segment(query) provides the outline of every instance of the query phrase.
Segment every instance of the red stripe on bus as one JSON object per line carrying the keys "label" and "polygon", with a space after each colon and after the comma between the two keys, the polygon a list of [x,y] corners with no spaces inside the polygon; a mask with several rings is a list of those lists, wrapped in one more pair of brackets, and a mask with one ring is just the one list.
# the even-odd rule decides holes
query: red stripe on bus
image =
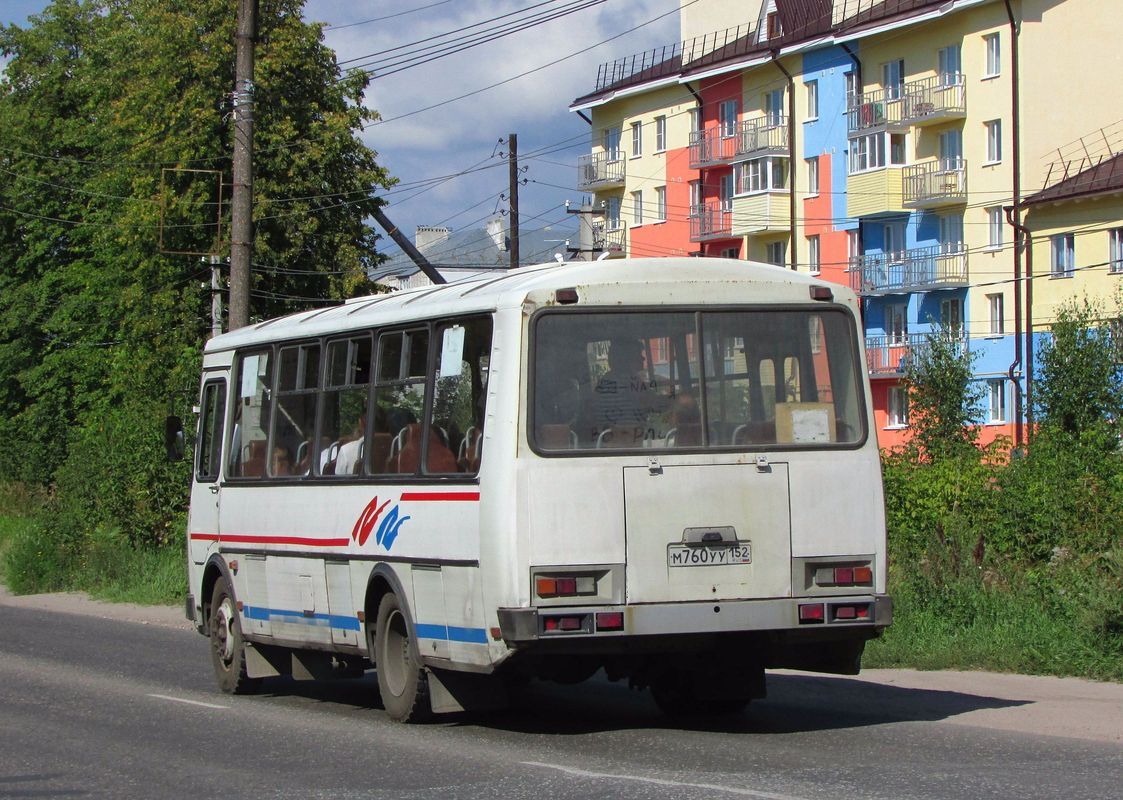
{"label": "red stripe on bus", "polygon": [[411,501],[479,501],[480,497],[480,492],[404,492],[400,498],[402,502]]}
{"label": "red stripe on bus", "polygon": [[326,539],[306,537],[287,537],[271,536],[237,535],[191,534],[191,540],[218,541],[225,543],[239,543],[299,545],[329,547],[346,547],[352,541],[348,538],[340,538]]}

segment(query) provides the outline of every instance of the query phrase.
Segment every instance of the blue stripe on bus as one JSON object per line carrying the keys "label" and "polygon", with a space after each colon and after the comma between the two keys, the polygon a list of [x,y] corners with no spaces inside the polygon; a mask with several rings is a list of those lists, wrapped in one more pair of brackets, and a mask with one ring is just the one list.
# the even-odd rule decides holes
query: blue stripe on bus
{"label": "blue stripe on bus", "polygon": [[486,630],[480,628],[471,628],[426,624],[416,624],[416,630],[418,638],[442,640],[457,642],[480,644],[487,644]]}
{"label": "blue stripe on bus", "polygon": [[274,621],[288,623],[295,623],[357,631],[361,631],[361,625],[357,618],[343,615],[321,614],[307,615],[301,611],[255,607],[247,605],[243,607],[243,615],[249,619],[265,621]]}
{"label": "blue stripe on bus", "polygon": [[[242,613],[247,619],[302,624],[357,631],[361,631],[361,624],[357,618],[343,615],[321,614],[307,615],[301,611],[257,607],[245,605]],[[486,629],[424,624],[417,624],[416,629],[418,638],[443,640],[466,643],[487,644]]]}

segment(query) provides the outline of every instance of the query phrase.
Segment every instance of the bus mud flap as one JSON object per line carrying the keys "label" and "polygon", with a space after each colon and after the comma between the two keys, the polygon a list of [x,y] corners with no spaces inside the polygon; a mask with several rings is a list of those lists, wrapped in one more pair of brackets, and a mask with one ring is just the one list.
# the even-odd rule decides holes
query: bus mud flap
{"label": "bus mud flap", "polygon": [[464,711],[481,711],[505,709],[508,704],[507,692],[501,682],[495,676],[430,668],[428,679],[431,706],[433,713],[450,713]]}
{"label": "bus mud flap", "polygon": [[288,652],[284,649],[266,645],[257,645],[246,641],[245,646],[245,659],[247,675],[250,678],[264,678],[291,674],[291,659]]}

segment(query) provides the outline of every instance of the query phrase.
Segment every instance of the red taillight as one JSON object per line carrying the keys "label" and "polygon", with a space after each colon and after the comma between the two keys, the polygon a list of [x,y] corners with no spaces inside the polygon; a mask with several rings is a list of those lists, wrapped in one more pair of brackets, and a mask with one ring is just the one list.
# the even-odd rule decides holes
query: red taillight
{"label": "red taillight", "polygon": [[596,627],[597,631],[622,631],[624,626],[622,612],[600,612],[596,614]]}
{"label": "red taillight", "polygon": [[577,593],[577,579],[573,577],[556,578],[556,593],[563,596],[574,595]]}
{"label": "red taillight", "polygon": [[872,567],[866,566],[859,566],[855,567],[847,566],[845,567],[821,567],[816,569],[814,575],[814,582],[820,586],[839,586],[872,585],[873,581]]}
{"label": "red taillight", "polygon": [[551,577],[539,576],[534,579],[536,595],[541,598],[566,597],[585,595],[594,595],[597,591],[597,578],[593,575],[568,575]]}
{"label": "red taillight", "polygon": [[559,626],[561,630],[568,631],[580,630],[582,626],[580,617],[563,617],[559,619]]}
{"label": "red taillight", "polygon": [[832,618],[835,620],[852,621],[859,620],[868,620],[870,616],[870,608],[869,604],[856,604],[854,605],[841,605],[832,607]]}
{"label": "red taillight", "polygon": [[824,621],[825,617],[825,613],[824,604],[820,603],[814,604],[803,604],[799,606],[799,620],[801,624],[814,623],[820,623]]}
{"label": "red taillight", "polygon": [[864,585],[872,585],[872,569],[869,567],[856,567],[853,571],[853,580],[855,584]]}
{"label": "red taillight", "polygon": [[853,585],[854,581],[854,572],[853,568],[845,567],[840,567],[835,569],[834,580],[837,585]]}
{"label": "red taillight", "polygon": [[852,619],[856,618],[856,609],[852,606],[840,606],[835,609],[835,615],[837,619]]}
{"label": "red taillight", "polygon": [[570,614],[568,615],[554,615],[542,617],[542,632],[546,634],[557,633],[572,633],[577,632],[592,633],[591,620],[587,614]]}

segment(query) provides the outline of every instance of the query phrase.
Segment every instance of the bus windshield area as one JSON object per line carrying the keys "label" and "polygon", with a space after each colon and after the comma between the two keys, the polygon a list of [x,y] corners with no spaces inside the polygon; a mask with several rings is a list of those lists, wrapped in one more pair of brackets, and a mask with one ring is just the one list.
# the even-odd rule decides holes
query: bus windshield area
{"label": "bus windshield area", "polygon": [[717,449],[784,446],[805,447],[853,446],[865,440],[866,431],[860,370],[853,317],[838,308],[785,308],[708,311],[577,313],[556,312],[540,315],[534,328],[532,434],[535,447],[544,453],[614,449]]}

